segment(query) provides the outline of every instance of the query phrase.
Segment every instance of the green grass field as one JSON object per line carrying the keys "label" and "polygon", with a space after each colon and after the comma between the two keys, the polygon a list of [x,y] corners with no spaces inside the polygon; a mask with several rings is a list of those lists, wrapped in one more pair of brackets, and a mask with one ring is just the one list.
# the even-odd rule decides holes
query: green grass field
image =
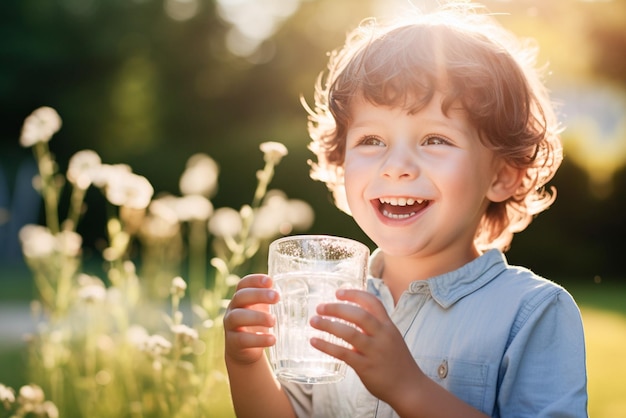
{"label": "green grass field", "polygon": [[626,316],[612,311],[603,310],[593,307],[582,306],[583,319],[586,333],[589,403],[590,416],[594,418],[607,418],[626,417]]}
{"label": "green grass field", "polygon": [[[626,417],[626,282],[604,280],[599,283],[577,281],[570,284],[565,283],[565,287],[571,292],[581,308],[586,334],[589,399],[589,415],[594,418],[607,418]],[[15,387],[27,382],[24,347],[0,341],[0,382]],[[22,280],[18,281],[9,279],[2,284],[4,291],[0,293],[0,304],[17,300],[27,303],[30,295],[30,286],[27,281]],[[224,405],[216,405],[215,410],[224,416],[224,411],[230,411],[228,392],[224,390]],[[11,318],[0,318],[1,322]],[[8,277],[2,274],[0,278]]]}

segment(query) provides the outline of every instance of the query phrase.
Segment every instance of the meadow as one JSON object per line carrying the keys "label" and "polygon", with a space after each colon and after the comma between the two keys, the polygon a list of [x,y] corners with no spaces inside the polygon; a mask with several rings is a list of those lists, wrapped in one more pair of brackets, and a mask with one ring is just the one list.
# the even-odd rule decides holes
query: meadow
{"label": "meadow", "polygon": [[577,283],[567,287],[580,305],[583,318],[586,336],[589,402],[589,416],[595,418],[613,418],[626,416],[626,283],[622,280],[606,281],[600,283],[586,284]]}

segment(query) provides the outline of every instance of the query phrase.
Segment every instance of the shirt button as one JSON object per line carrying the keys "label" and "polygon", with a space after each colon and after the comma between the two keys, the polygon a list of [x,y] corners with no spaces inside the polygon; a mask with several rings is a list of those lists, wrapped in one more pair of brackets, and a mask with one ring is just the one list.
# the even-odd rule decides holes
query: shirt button
{"label": "shirt button", "polygon": [[439,366],[437,371],[439,378],[443,379],[447,377],[448,371],[448,364],[447,360],[444,359],[440,365]]}

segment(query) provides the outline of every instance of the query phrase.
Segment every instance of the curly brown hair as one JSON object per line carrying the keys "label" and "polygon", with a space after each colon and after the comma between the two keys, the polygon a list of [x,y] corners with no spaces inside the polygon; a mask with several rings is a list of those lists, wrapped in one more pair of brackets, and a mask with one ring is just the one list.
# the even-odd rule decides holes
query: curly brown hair
{"label": "curly brown hair", "polygon": [[309,114],[310,149],[317,155],[317,162],[311,162],[311,178],[325,182],[334,195],[337,206],[348,213],[343,186],[343,167],[346,133],[350,120],[350,109],[353,98],[362,97],[376,105],[399,106],[410,112],[417,112],[429,103],[436,91],[443,94],[442,110],[445,114],[453,103],[461,103],[471,122],[479,133],[482,143],[512,166],[526,171],[521,185],[507,201],[490,203],[476,232],[475,243],[482,249],[494,247],[507,250],[514,234],[526,228],[534,216],[548,208],[556,197],[555,189],[546,190],[545,185],[554,175],[562,160],[562,148],[559,136],[561,130],[556,118],[553,104],[535,66],[536,49],[530,43],[523,43],[497,23],[492,17],[472,7],[445,7],[432,13],[412,17],[410,22],[382,25],[373,20],[365,21],[349,35],[344,47],[331,53],[327,72],[320,74],[315,87],[314,105],[312,109],[305,104]]}

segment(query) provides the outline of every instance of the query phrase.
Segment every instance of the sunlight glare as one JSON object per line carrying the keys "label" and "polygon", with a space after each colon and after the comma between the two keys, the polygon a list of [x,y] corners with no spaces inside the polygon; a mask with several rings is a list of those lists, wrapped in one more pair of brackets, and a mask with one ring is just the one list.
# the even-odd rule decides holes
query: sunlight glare
{"label": "sunlight glare", "polygon": [[267,0],[263,1],[249,0],[217,0],[217,6],[218,14],[224,21],[232,25],[226,40],[228,49],[236,56],[249,57],[253,55],[263,43],[276,33],[282,22],[296,12],[301,0]]}

